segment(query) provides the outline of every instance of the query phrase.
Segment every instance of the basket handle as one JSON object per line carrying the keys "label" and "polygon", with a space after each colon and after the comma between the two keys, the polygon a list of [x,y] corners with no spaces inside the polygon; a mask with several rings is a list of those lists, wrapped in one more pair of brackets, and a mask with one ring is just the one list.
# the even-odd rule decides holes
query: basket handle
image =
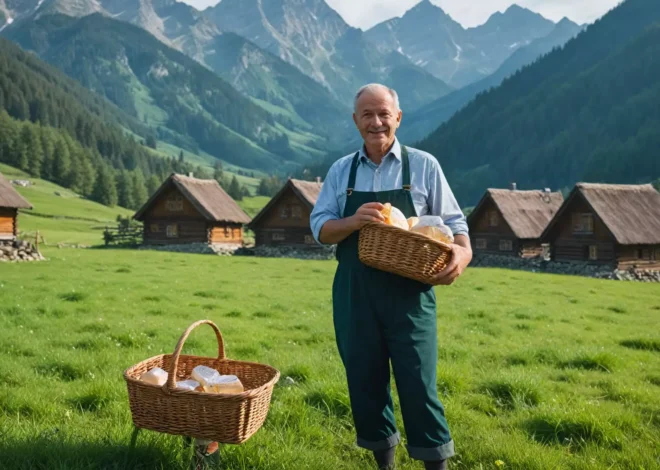
{"label": "basket handle", "polygon": [[222,335],[218,327],[211,320],[200,320],[189,326],[184,332],[180,338],[175,348],[174,354],[173,354],[167,381],[165,387],[168,390],[173,390],[176,386],[176,376],[178,365],[180,355],[184,344],[191,332],[197,327],[203,324],[207,324],[211,326],[215,332],[218,343],[218,359],[221,360],[225,359],[224,341],[223,340]]}

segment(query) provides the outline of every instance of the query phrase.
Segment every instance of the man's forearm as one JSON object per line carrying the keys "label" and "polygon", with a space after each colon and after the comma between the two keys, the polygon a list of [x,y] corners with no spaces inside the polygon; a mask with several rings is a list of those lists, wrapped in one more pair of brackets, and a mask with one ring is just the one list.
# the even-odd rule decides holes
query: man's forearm
{"label": "man's forearm", "polygon": [[471,245],[469,237],[465,235],[461,234],[454,236],[454,243],[463,247],[471,251]]}
{"label": "man's forearm", "polygon": [[322,227],[319,236],[320,241],[325,244],[338,244],[354,232],[355,230],[354,224],[351,217],[327,221]]}

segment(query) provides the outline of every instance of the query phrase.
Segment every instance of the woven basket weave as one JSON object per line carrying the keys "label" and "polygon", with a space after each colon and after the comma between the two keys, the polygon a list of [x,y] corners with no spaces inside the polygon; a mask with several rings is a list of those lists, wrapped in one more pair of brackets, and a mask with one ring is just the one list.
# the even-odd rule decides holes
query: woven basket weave
{"label": "woven basket weave", "polygon": [[[173,355],[160,355],[145,360],[127,369],[124,374],[128,389],[129,403],[133,421],[136,427],[171,434],[211,440],[227,444],[239,444],[244,442],[260,429],[266,418],[269,409],[273,388],[280,375],[279,371],[267,365],[226,359],[223,338],[217,326],[209,320],[201,320],[188,327],[179,340]],[[244,385],[245,391],[239,394],[215,394],[175,389],[175,382],[189,378],[193,368],[202,365],[214,368],[224,375],[236,375]],[[186,340],[193,329],[202,324],[209,324],[215,332],[218,343],[218,359],[180,354]],[[147,384],[139,380],[140,375],[155,367],[159,367],[169,372],[167,383],[161,386]]]}
{"label": "woven basket weave", "polygon": [[452,249],[450,245],[430,238],[424,235],[381,223],[369,223],[360,230],[359,236],[358,255],[361,262],[368,266],[395,274],[427,284],[431,284],[433,277],[443,270],[450,261]]}

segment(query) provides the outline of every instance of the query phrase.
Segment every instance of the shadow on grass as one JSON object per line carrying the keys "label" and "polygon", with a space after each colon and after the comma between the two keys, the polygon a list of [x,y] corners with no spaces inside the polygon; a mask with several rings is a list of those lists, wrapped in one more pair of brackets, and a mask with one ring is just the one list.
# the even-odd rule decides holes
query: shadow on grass
{"label": "shadow on grass", "polygon": [[128,441],[123,445],[106,445],[98,443],[71,443],[50,438],[39,438],[34,440],[24,441],[14,441],[3,439],[0,443],[0,453],[2,460],[3,468],[10,468],[14,470],[25,469],[63,469],[67,468],[76,469],[141,469],[188,468],[182,464],[173,461],[172,457],[164,454],[158,447],[140,447],[139,443],[135,449],[130,450]]}

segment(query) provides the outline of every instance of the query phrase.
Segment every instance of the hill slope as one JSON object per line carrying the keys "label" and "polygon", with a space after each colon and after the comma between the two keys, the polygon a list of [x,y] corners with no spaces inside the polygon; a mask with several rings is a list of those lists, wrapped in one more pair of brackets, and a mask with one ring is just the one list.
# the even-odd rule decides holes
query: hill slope
{"label": "hill slope", "polygon": [[32,204],[33,210],[21,210],[18,219],[19,236],[34,237],[37,230],[48,245],[61,243],[68,244],[76,244],[95,245],[103,243],[102,231],[105,225],[115,226],[117,216],[130,217],[135,212],[118,206],[111,208],[84,198],[70,190],[45,180],[32,177],[24,172],[4,164],[0,164],[0,172],[8,179],[16,179],[29,180],[33,185],[28,187],[15,186],[16,190]]}
{"label": "hill slope", "polygon": [[648,182],[660,176],[660,161],[657,157],[657,149],[660,145],[660,106],[660,29],[660,3],[654,0],[627,0],[561,49],[556,50],[507,80],[499,87],[479,97],[418,145],[439,158],[462,204],[471,206],[488,186],[503,186],[515,180],[521,188],[553,187],[558,188],[569,186],[579,180],[599,182],[626,183]]}

